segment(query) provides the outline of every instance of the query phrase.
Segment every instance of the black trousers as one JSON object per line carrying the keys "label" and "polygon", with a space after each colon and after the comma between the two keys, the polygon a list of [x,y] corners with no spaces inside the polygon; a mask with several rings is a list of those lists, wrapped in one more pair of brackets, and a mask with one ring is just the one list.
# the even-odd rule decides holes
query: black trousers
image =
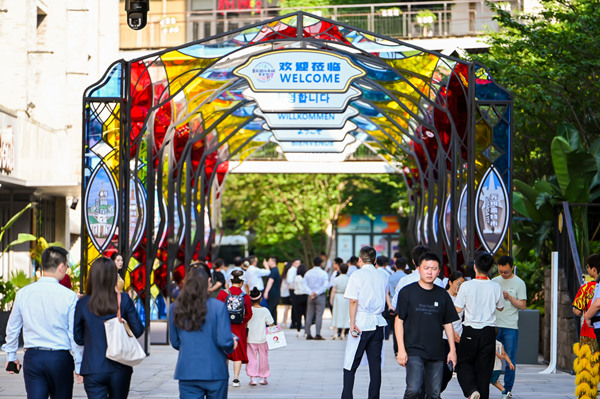
{"label": "black trousers", "polygon": [[475,329],[469,326],[464,326],[460,346],[460,352],[458,356],[457,373],[458,380],[465,397],[469,397],[474,391],[478,391],[481,395],[481,399],[488,399],[490,382],[494,364],[496,332],[494,327],[489,326],[481,329]]}
{"label": "black trousers", "polygon": [[268,308],[274,320],[274,323],[277,324],[277,307],[280,301],[280,296],[272,297],[274,296],[270,296],[267,300],[267,302]]}
{"label": "black trousers", "polygon": [[[296,310],[295,314],[292,315],[293,319],[291,320],[296,327],[295,327],[299,332],[302,328],[302,317],[304,316],[306,322],[306,313],[307,307],[308,295],[293,295],[292,300],[293,306]],[[295,321],[294,319],[295,316]]]}
{"label": "black trousers", "polygon": [[294,290],[290,289],[290,300],[292,305],[291,306],[291,323],[290,328],[296,328],[296,324],[295,323],[297,318],[296,313],[296,308],[294,305],[294,299],[295,293],[294,295]]}
{"label": "black trousers", "polygon": [[68,350],[49,351],[45,350],[27,349],[24,354],[23,367],[24,381],[28,399],[46,399],[49,397],[52,399],[71,399],[73,394],[74,372],[74,361],[72,356]]}
{"label": "black trousers", "polygon": [[84,388],[89,399],[126,399],[128,396],[133,368],[124,366],[121,370],[104,373],[95,373],[84,376]]}
{"label": "black trousers", "polygon": [[360,337],[360,340],[351,369],[351,370],[343,369],[343,384],[342,399],[353,399],[353,388],[355,380],[355,374],[360,364],[362,358],[365,351],[368,360],[370,380],[368,392],[368,399],[379,399],[380,395],[381,379],[381,354],[384,336],[384,327],[380,326],[372,331],[363,331]]}
{"label": "black trousers", "polygon": [[[444,362],[445,366],[443,372],[442,383],[440,393],[442,393],[446,388],[449,382],[451,381],[453,373],[446,364],[446,360],[448,355],[450,351],[450,347],[448,343],[448,340],[444,339],[444,345],[445,351]],[[457,353],[457,358],[460,348],[460,344],[455,342],[456,351]]]}

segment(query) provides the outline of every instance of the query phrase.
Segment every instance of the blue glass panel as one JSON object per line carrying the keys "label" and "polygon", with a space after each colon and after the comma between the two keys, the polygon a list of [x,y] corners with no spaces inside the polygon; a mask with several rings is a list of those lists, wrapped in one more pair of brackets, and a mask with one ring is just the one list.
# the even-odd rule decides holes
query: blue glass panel
{"label": "blue glass panel", "polygon": [[233,52],[239,49],[242,45],[236,45],[230,42],[228,46],[218,45],[206,45],[198,44],[192,45],[188,47],[179,49],[178,51],[186,55],[198,58],[215,58],[224,56]]}
{"label": "blue glass panel", "polygon": [[87,129],[86,133],[87,133],[86,137],[87,143],[90,148],[94,146],[98,142],[102,139],[102,125],[97,118],[93,118],[89,120],[86,127]]}
{"label": "blue glass panel", "polygon": [[368,64],[356,59],[357,58],[352,58],[352,61],[363,69],[364,69],[368,77],[375,80],[382,81],[396,81],[402,79],[398,75],[394,70],[378,68],[372,65]]}
{"label": "blue glass panel", "polygon": [[510,126],[508,122],[504,120],[500,120],[493,130],[493,143],[504,152],[509,152],[510,144],[509,136],[510,132]]}
{"label": "blue glass panel", "polygon": [[[504,154],[498,158],[494,163],[494,165],[498,171],[501,174],[508,170],[509,164],[508,154]],[[505,186],[510,187],[507,180],[504,180]]]}
{"label": "blue glass panel", "polygon": [[92,97],[121,97],[122,77],[122,64],[118,62],[106,76],[103,82],[102,82],[95,88],[91,89],[89,96]]}
{"label": "blue glass panel", "polygon": [[491,77],[484,68],[480,66],[476,66],[476,70],[475,74],[476,78],[475,91],[475,95],[478,100],[503,100],[510,101],[511,99],[510,94],[504,89],[494,83]]}

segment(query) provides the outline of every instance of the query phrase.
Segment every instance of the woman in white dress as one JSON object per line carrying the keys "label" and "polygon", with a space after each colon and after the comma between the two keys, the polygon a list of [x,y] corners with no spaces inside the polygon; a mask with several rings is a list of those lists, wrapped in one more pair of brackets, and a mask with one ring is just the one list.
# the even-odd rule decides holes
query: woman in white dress
{"label": "woman in white dress", "polygon": [[339,267],[340,274],[334,279],[330,299],[333,309],[332,323],[334,330],[333,340],[337,339],[339,332],[340,334],[340,339],[344,339],[344,330],[350,328],[349,307],[349,300],[343,297],[349,278],[347,275],[348,265],[343,262]]}

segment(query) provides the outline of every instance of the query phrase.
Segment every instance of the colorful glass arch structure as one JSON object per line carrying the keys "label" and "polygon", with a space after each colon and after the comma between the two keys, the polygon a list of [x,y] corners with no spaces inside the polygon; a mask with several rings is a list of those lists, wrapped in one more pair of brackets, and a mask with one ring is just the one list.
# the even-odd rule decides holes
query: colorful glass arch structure
{"label": "colorful glass arch structure", "polygon": [[163,318],[171,281],[193,260],[206,258],[210,251],[223,186],[232,157],[242,162],[263,146],[276,144],[288,160],[314,160],[342,162],[362,144],[377,152],[386,162],[401,163],[413,212],[410,225],[416,241],[428,244],[454,268],[484,249],[499,255],[511,253],[512,123],[512,96],[493,80],[485,66],[444,55],[303,12],[298,12],[128,61],[120,60],[111,65],[103,77],[85,91],[83,109],[83,190],[82,277],[96,257],[118,251],[126,257],[126,286],[134,290],[148,318]]}

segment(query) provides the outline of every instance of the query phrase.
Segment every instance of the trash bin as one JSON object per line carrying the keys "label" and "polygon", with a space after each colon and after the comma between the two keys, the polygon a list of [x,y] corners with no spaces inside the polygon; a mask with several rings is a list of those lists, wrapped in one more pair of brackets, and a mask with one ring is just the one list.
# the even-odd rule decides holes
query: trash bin
{"label": "trash bin", "polygon": [[538,364],[538,358],[540,318],[538,310],[526,309],[519,311],[519,318],[518,327],[519,331],[517,351],[517,364]]}

